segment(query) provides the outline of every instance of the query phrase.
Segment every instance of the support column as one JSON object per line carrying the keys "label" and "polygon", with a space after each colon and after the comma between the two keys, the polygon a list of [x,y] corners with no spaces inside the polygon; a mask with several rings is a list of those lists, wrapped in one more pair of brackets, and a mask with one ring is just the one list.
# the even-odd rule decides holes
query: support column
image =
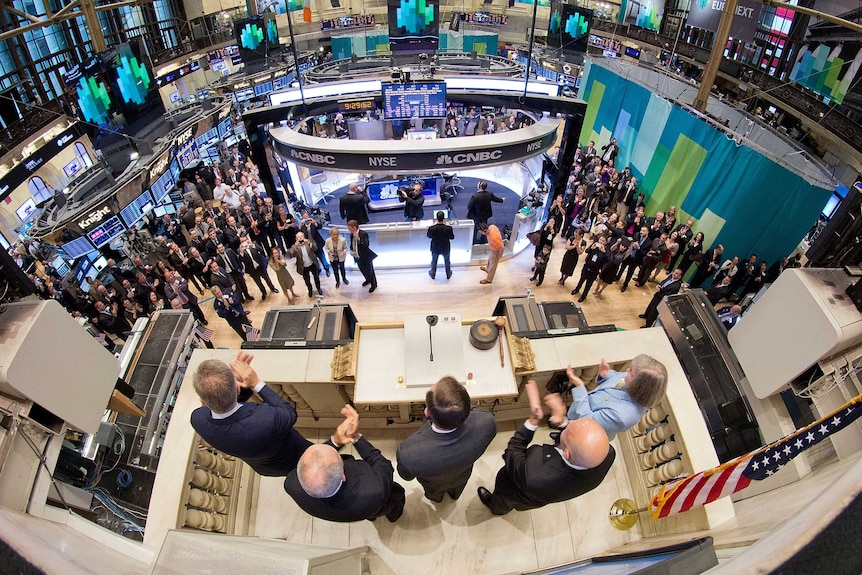
{"label": "support column", "polygon": [[107,46],[105,40],[99,21],[95,8],[94,0],[80,0],[81,12],[83,13],[92,43],[94,52],[97,53],[107,50]]}
{"label": "support column", "polygon": [[705,67],[698,94],[693,103],[693,107],[702,113],[705,112],[710,93],[711,88],[713,84],[721,61],[723,57],[724,49],[728,39],[731,25],[737,8],[738,0],[727,0],[724,7],[709,59]]}

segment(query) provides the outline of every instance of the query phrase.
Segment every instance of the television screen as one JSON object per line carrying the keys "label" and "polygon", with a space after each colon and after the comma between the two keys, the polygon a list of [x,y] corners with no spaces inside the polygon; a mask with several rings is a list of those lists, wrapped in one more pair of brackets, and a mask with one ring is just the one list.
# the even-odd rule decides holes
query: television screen
{"label": "television screen", "polygon": [[135,223],[141,219],[146,214],[154,208],[155,203],[151,195],[149,190],[145,190],[129,204],[120,210],[120,215],[127,227],[131,227]]}
{"label": "television screen", "polygon": [[80,171],[82,167],[80,162],[77,157],[64,166],[63,170],[65,174],[70,180],[74,178],[76,174]]}
{"label": "television screen", "polygon": [[217,127],[218,135],[218,140],[225,140],[228,136],[232,134],[232,130],[231,119],[228,117],[223,120],[219,123]]}
{"label": "television screen", "polygon": [[384,115],[385,120],[400,119],[408,119],[413,117],[426,118],[440,118],[446,116],[446,86],[444,82],[422,82],[418,83],[397,84],[393,83],[383,83],[382,88]]}
{"label": "television screen", "polygon": [[263,82],[255,85],[254,90],[255,95],[258,96],[266,95],[273,90],[273,85],[272,81]]}
{"label": "television screen", "polygon": [[150,189],[151,192],[156,201],[162,201],[174,184],[170,171],[167,171],[159,177],[156,181],[151,184]]}
{"label": "television screen", "polygon": [[62,256],[58,255],[51,260],[51,264],[57,272],[61,277],[65,277],[65,275],[69,273],[70,269],[68,264]]}
{"label": "television screen", "polygon": [[69,259],[76,259],[95,250],[96,249],[87,238],[82,236],[60,246],[63,252],[67,255]]}
{"label": "television screen", "polygon": [[170,163],[170,167],[169,170],[171,174],[173,182],[175,183],[179,180],[180,176],[181,169],[178,161],[175,157]]}
{"label": "television screen", "polygon": [[100,248],[107,244],[115,237],[123,233],[126,229],[118,216],[114,215],[106,219],[97,227],[86,233],[87,238],[98,248]]}
{"label": "television screen", "polygon": [[35,202],[32,198],[27,198],[21,206],[16,209],[16,214],[20,221],[23,223],[27,221],[35,214],[37,210]]}
{"label": "television screen", "polygon": [[259,61],[265,59],[267,52],[267,35],[264,20],[262,16],[258,16],[249,18],[237,20],[235,24],[236,37],[239,48],[239,54],[243,62],[248,63]]}
{"label": "television screen", "polygon": [[547,40],[548,49],[559,49],[563,52],[574,53],[586,53],[590,27],[593,15],[591,10],[567,4],[554,4],[551,10],[548,27]]}
{"label": "television screen", "polygon": [[[192,137],[184,143],[178,146],[177,151],[177,156],[176,161],[179,168],[178,172],[186,167],[194,160],[199,158],[199,154],[197,148],[195,138]],[[170,168],[173,170],[173,161]]]}
{"label": "television screen", "polygon": [[390,49],[393,54],[434,54],[438,47],[439,23],[439,0],[388,0],[389,37]]}

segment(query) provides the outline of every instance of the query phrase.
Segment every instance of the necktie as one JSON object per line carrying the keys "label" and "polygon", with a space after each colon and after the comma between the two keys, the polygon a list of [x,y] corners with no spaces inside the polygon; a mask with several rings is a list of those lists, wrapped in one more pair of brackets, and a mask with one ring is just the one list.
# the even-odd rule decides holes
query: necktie
{"label": "necktie", "polygon": [[227,273],[231,273],[232,269],[230,262],[230,258],[229,258],[226,253],[223,257],[223,258],[225,265],[225,269]]}
{"label": "necktie", "polygon": [[188,303],[188,298],[186,297],[181,289],[180,281],[176,281],[174,284],[174,289],[180,302],[184,305]]}

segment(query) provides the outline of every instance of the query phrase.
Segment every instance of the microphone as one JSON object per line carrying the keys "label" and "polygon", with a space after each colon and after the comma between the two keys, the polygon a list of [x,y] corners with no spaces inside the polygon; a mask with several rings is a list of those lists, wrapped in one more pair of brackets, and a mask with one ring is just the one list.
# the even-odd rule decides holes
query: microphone
{"label": "microphone", "polygon": [[439,319],[437,315],[426,315],[426,321],[429,326],[429,332],[430,356],[430,361],[432,362],[434,361],[433,352],[433,345],[432,332],[431,328],[437,324]]}

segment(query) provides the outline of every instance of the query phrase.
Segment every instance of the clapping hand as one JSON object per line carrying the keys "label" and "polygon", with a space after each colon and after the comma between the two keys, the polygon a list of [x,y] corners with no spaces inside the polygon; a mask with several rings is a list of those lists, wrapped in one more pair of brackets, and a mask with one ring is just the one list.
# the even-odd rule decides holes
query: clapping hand
{"label": "clapping hand", "polygon": [[358,414],[353,407],[349,405],[345,405],[340,412],[346,418],[336,429],[333,438],[334,443],[339,446],[354,443],[358,438],[358,426],[359,418]]}
{"label": "clapping hand", "polygon": [[570,363],[567,367],[566,371],[569,382],[573,387],[577,387],[584,386],[584,382],[576,375]]}
{"label": "clapping hand", "polygon": [[531,425],[536,426],[539,424],[544,417],[544,414],[540,399],[537,385],[534,380],[529,380],[525,387],[530,406],[530,416],[529,420]]}
{"label": "clapping hand", "polygon": [[254,356],[246,352],[240,352],[231,363],[230,367],[233,372],[238,384],[242,387],[247,388],[253,388],[260,380],[255,370],[250,365]]}
{"label": "clapping hand", "polygon": [[602,356],[598,369],[598,376],[602,378],[606,378],[610,367],[606,360]]}
{"label": "clapping hand", "polygon": [[548,393],[544,399],[545,405],[550,409],[550,423],[554,426],[559,426],[563,421],[566,414],[566,407],[560,394],[556,393]]}

